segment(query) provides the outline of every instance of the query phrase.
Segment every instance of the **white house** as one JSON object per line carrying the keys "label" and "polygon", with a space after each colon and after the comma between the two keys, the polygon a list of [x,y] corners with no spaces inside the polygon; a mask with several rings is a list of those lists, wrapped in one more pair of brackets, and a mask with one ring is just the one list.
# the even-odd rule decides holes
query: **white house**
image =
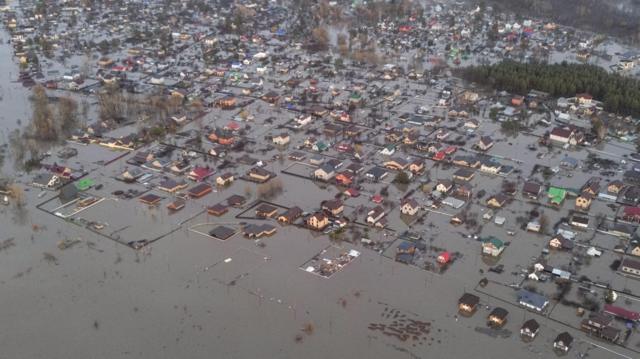
{"label": "white house", "polygon": [[386,146],[379,152],[383,155],[390,156],[394,154],[396,149],[395,150],[395,146],[391,145],[387,145],[389,146]]}
{"label": "white house", "polygon": [[413,199],[405,200],[401,207],[401,213],[407,215],[413,216],[414,215],[419,211],[420,207],[417,201]]}
{"label": "white house", "polygon": [[374,224],[381,220],[385,215],[384,209],[380,206],[377,206],[368,212],[367,217],[367,223],[372,224]]}
{"label": "white house", "polygon": [[274,136],[272,140],[274,144],[282,146],[287,145],[290,141],[290,137],[288,134],[284,133]]}
{"label": "white house", "polygon": [[307,125],[311,123],[313,119],[314,118],[310,115],[303,115],[301,116],[296,118],[295,121],[297,123],[297,127],[302,127]]}
{"label": "white house", "polygon": [[314,171],[314,177],[321,180],[325,181],[329,180],[335,176],[335,169],[331,166],[325,164]]}

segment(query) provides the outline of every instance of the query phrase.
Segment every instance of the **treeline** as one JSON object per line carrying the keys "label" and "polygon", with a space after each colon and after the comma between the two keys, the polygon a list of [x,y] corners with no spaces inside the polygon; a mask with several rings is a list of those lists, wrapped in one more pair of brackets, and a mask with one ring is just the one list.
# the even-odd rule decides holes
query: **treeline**
{"label": "treeline", "polygon": [[597,66],[580,64],[568,64],[564,62],[560,64],[521,63],[512,61],[506,61],[498,64],[470,67],[463,70],[463,76],[466,80],[490,86],[499,90],[504,90],[520,94],[524,94],[533,89],[549,93],[553,96],[560,97],[572,97],[579,93],[590,93],[596,100],[603,101],[605,111],[627,115],[640,116],[640,81],[609,72]]}
{"label": "treeline", "polygon": [[496,14],[507,12],[514,12],[518,18],[537,18],[546,19],[560,23],[560,24],[594,32],[615,36],[635,44],[640,43],[640,22],[637,18],[640,14],[640,3],[636,0],[539,0],[522,0],[518,1],[508,0],[472,0],[478,4],[484,4],[492,6]]}

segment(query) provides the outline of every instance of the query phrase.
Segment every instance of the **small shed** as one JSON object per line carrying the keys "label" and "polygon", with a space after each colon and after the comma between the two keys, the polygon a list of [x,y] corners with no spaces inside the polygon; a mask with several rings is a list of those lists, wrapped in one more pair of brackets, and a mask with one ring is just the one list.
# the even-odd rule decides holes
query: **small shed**
{"label": "small shed", "polygon": [[92,180],[88,178],[83,178],[76,182],[76,188],[80,191],[85,191],[91,188],[94,184],[93,180]]}
{"label": "small shed", "polygon": [[437,258],[437,261],[438,263],[443,265],[449,263],[451,259],[451,255],[449,252],[445,251],[445,252],[440,253]]}

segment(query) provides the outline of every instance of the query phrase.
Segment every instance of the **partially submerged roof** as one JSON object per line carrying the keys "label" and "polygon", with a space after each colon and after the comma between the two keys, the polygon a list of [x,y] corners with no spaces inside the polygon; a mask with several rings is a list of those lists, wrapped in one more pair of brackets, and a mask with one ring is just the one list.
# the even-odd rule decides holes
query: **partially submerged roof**
{"label": "partially submerged roof", "polygon": [[565,189],[556,187],[550,187],[548,191],[548,194],[552,203],[560,204],[565,198],[567,193]]}
{"label": "partially submerged roof", "polygon": [[209,230],[209,235],[221,240],[225,240],[229,238],[235,234],[237,232],[233,229],[228,227],[222,226],[218,226],[210,231]]}

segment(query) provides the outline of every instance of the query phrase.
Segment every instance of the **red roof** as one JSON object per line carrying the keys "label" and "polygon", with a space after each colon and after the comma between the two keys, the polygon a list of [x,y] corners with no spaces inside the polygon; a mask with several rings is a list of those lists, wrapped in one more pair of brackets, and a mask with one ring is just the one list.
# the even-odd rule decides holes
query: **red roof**
{"label": "red roof", "polygon": [[212,187],[209,185],[205,183],[201,183],[197,185],[188,190],[189,195],[193,197],[198,198],[202,197],[212,191]]}
{"label": "red roof", "polygon": [[571,136],[572,132],[570,129],[559,127],[557,127],[553,129],[550,134],[551,135],[563,138],[568,138]]}
{"label": "red roof", "polygon": [[234,130],[234,131],[239,129],[240,128],[240,124],[236,123],[238,122],[230,121],[226,126],[226,128],[230,130]]}
{"label": "red roof", "polygon": [[358,197],[360,194],[358,190],[354,188],[347,188],[349,189],[345,190],[345,193],[351,197]]}
{"label": "red roof", "polygon": [[586,99],[590,100],[593,99],[592,95],[591,95],[587,93],[580,93],[582,94],[577,94],[576,96],[577,98]]}
{"label": "red roof", "polygon": [[351,146],[348,144],[346,144],[342,143],[337,146],[337,150],[343,152],[351,151]]}
{"label": "red roof", "polygon": [[640,216],[640,207],[634,207],[628,206],[624,208],[624,215],[626,216],[630,216],[634,217],[636,216]]}
{"label": "red roof", "polygon": [[373,196],[372,199],[373,202],[378,203],[378,204],[383,202],[383,197],[381,195],[377,194]]}
{"label": "red roof", "polygon": [[447,154],[451,154],[457,151],[457,147],[455,146],[449,146],[443,151]]}
{"label": "red roof", "polygon": [[605,304],[604,308],[604,312],[626,320],[636,321],[640,320],[640,313],[631,311],[626,309],[608,304]]}
{"label": "red roof", "polygon": [[437,257],[437,261],[442,264],[448,263],[451,257],[451,256],[449,252],[443,252]]}
{"label": "red roof", "polygon": [[446,155],[445,151],[438,151],[433,157],[434,160],[439,161],[444,160],[444,159]]}
{"label": "red roof", "polygon": [[213,171],[207,168],[203,167],[196,167],[191,171],[190,176],[191,178],[198,181],[201,181],[213,174]]}

